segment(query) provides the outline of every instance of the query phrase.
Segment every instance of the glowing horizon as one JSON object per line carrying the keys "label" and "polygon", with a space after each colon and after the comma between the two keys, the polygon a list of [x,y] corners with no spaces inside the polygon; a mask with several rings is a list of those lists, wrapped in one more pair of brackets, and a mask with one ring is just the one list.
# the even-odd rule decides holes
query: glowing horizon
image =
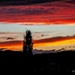
{"label": "glowing horizon", "polygon": [[[60,46],[58,47],[62,46],[61,49],[64,45],[68,45],[66,46],[70,45],[75,44],[75,36],[71,37],[55,37],[58,39],[52,38],[49,39],[51,40],[47,39],[41,40],[43,39],[39,40],[35,40],[33,41],[34,45],[33,43],[33,48],[36,49],[36,48],[39,49],[39,47],[44,47],[51,46],[49,47],[53,46],[51,47],[56,46]],[[23,50],[23,41],[22,40],[20,41],[13,41],[3,42],[1,43],[0,41],[0,48],[4,48],[4,50],[11,50],[15,51],[19,50],[19,51]],[[45,40],[45,41],[44,42],[44,40]],[[46,42],[46,40],[47,40],[47,41]],[[53,40],[53,41],[52,42],[52,40]],[[43,49],[42,48],[42,50],[43,50]]]}

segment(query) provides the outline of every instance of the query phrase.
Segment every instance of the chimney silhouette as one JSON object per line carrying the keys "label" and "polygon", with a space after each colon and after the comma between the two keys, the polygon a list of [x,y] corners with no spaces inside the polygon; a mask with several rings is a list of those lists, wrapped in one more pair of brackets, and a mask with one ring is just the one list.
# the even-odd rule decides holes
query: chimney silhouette
{"label": "chimney silhouette", "polygon": [[23,48],[23,52],[27,55],[32,55],[33,45],[32,39],[32,35],[30,30],[26,30],[26,35],[24,35]]}

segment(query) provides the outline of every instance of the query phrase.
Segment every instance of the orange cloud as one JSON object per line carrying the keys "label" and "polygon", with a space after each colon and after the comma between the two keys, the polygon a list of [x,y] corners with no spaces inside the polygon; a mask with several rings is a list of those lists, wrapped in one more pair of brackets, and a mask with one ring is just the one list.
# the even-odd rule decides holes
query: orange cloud
{"label": "orange cloud", "polygon": [[34,47],[47,46],[55,46],[64,45],[75,44],[75,36],[71,36],[73,37],[57,37],[44,39],[34,41]]}
{"label": "orange cloud", "polygon": [[[33,47],[34,45],[34,49],[36,46],[36,48],[42,46],[46,47],[47,46],[55,46],[66,45],[75,44],[75,36],[70,36],[72,37],[60,37],[48,38],[39,40],[35,40],[33,41],[34,43]],[[9,42],[4,42],[2,43],[1,41],[0,46],[0,48],[3,48],[11,50],[22,50],[23,46],[23,41],[11,41]]]}
{"label": "orange cloud", "polygon": [[41,47],[46,46],[44,47],[49,46],[61,46],[66,45],[75,44],[75,39],[68,39],[70,40],[66,40],[53,42],[40,43],[36,44],[38,43],[34,44],[34,47]]}
{"label": "orange cloud", "polygon": [[7,42],[1,42],[0,44],[0,48],[4,48],[8,50],[22,50],[22,48],[23,42],[21,41],[11,41]]}
{"label": "orange cloud", "polygon": [[39,40],[35,40],[34,43],[48,43],[51,42],[49,43],[56,42],[60,41],[58,42],[68,40],[75,39],[75,36],[70,36],[72,37],[66,36],[68,37],[57,37],[47,38]]}

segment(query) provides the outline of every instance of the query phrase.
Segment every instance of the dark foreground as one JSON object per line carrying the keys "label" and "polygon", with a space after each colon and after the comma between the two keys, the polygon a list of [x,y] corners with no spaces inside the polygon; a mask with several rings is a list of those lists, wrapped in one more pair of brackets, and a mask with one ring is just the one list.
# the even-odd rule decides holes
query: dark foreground
{"label": "dark foreground", "polygon": [[42,74],[49,75],[75,75],[75,53],[74,51],[68,51],[56,53],[45,54],[41,54],[30,56],[26,56],[24,53],[20,52],[12,52],[8,51],[6,52],[0,52],[0,75],[3,74],[1,75],[5,74],[3,75],[9,75],[13,74],[14,75],[15,73],[20,74],[21,72],[21,75],[37,75],[41,74],[42,75]]}

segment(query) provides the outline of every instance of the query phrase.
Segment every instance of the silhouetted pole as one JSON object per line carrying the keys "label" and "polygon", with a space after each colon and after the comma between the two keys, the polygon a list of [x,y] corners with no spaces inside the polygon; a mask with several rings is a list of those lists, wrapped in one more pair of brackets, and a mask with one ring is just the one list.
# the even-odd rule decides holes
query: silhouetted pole
{"label": "silhouetted pole", "polygon": [[26,32],[26,36],[24,36],[23,48],[23,52],[27,55],[32,55],[33,45],[31,32],[32,31],[28,30]]}

